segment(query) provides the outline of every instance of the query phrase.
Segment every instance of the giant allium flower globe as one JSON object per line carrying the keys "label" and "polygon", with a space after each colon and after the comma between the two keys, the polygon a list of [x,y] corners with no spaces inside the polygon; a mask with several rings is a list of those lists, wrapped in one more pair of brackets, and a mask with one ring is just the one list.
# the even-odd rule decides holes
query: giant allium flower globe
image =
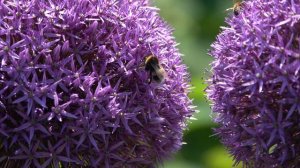
{"label": "giant allium flower globe", "polygon": [[228,27],[224,27],[220,35],[219,34],[216,41],[212,46],[211,54],[215,59],[212,64],[212,76],[207,91],[209,99],[213,101],[212,109],[215,115],[215,120],[220,126],[215,130],[217,134],[233,156],[237,163],[242,162],[247,167],[286,167],[293,168],[300,167],[300,4],[299,0],[252,0],[243,2],[241,12],[236,16],[232,16],[227,19]]}
{"label": "giant allium flower globe", "polygon": [[[150,7],[148,1],[143,0],[20,0],[5,0],[0,2],[0,167],[98,167],[108,168],[113,167],[152,167],[175,151],[179,149],[182,143],[182,132],[185,127],[185,122],[191,115],[193,108],[187,95],[189,91],[188,78],[186,68],[182,62],[170,29],[159,17],[156,8]],[[143,65],[145,57],[151,54],[157,55],[168,76],[164,84],[159,84],[154,83],[148,84],[149,73],[145,71]]]}

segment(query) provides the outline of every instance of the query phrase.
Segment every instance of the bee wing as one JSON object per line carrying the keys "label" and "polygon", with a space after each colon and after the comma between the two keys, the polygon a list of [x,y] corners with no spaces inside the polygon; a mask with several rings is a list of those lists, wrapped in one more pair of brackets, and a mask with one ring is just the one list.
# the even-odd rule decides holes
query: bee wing
{"label": "bee wing", "polygon": [[160,70],[159,68],[157,72],[156,70],[156,74],[158,78],[159,78],[161,82],[159,83],[163,83],[168,77],[166,71],[162,68],[160,68]]}
{"label": "bee wing", "polygon": [[155,63],[151,63],[152,68],[156,71],[162,68],[161,67],[159,64]]}

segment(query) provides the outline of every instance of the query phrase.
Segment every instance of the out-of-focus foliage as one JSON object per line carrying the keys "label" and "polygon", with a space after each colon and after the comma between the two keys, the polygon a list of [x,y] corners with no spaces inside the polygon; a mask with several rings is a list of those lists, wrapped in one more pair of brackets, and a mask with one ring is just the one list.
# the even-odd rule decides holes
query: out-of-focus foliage
{"label": "out-of-focus foliage", "polygon": [[154,0],[154,5],[160,8],[160,15],[175,29],[174,33],[177,41],[180,43],[179,47],[181,51],[185,56],[183,57],[184,61],[188,66],[191,73],[193,90],[189,97],[194,98],[194,104],[197,105],[200,112],[195,115],[196,120],[191,122],[189,125],[189,130],[186,131],[184,139],[187,144],[183,146],[180,152],[176,154],[173,158],[166,162],[160,167],[165,168],[231,168],[233,164],[232,158],[228,155],[226,150],[220,143],[217,137],[213,135],[212,127],[216,127],[212,122],[209,104],[205,97],[204,90],[206,87],[205,80],[209,74],[209,65],[212,60],[212,58],[207,54],[211,44],[220,30],[219,26],[225,26],[224,21],[225,15],[231,14],[224,11],[233,5],[233,2],[229,0],[224,1],[222,0]]}

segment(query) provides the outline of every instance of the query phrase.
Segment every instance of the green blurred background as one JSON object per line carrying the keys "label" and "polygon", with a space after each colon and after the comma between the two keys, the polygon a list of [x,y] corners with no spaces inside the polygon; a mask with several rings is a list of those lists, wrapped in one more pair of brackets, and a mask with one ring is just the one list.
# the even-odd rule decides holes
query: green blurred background
{"label": "green blurred background", "polygon": [[178,43],[180,43],[179,47],[181,51],[185,56],[183,58],[188,67],[192,77],[192,84],[195,88],[189,96],[194,99],[194,103],[200,112],[195,115],[196,121],[191,121],[189,128],[185,133],[184,140],[187,144],[171,159],[163,164],[160,168],[231,168],[233,164],[232,158],[227,153],[225,149],[220,143],[216,136],[212,136],[213,134],[212,128],[216,126],[212,121],[211,112],[208,101],[206,100],[204,90],[206,86],[204,79],[207,79],[208,71],[210,69],[209,65],[212,59],[207,53],[208,53],[211,43],[215,40],[216,36],[220,31],[220,26],[225,26],[224,19],[229,13],[224,11],[234,5],[231,0],[154,0],[154,6],[159,7],[161,16],[175,29],[174,34]]}

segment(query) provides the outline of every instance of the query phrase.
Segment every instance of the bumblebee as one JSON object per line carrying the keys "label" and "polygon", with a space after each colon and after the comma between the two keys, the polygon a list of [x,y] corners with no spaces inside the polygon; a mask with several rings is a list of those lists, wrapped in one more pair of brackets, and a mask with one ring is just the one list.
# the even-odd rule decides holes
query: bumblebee
{"label": "bumblebee", "polygon": [[232,8],[227,9],[226,11],[231,10],[232,10],[235,16],[238,16],[242,6],[242,2],[238,0],[234,0],[234,4]]}
{"label": "bumblebee", "polygon": [[145,70],[148,71],[149,71],[149,83],[151,83],[153,81],[160,84],[164,82],[167,76],[165,71],[159,62],[158,58],[156,56],[152,55],[148,56],[147,56],[145,60]]}

